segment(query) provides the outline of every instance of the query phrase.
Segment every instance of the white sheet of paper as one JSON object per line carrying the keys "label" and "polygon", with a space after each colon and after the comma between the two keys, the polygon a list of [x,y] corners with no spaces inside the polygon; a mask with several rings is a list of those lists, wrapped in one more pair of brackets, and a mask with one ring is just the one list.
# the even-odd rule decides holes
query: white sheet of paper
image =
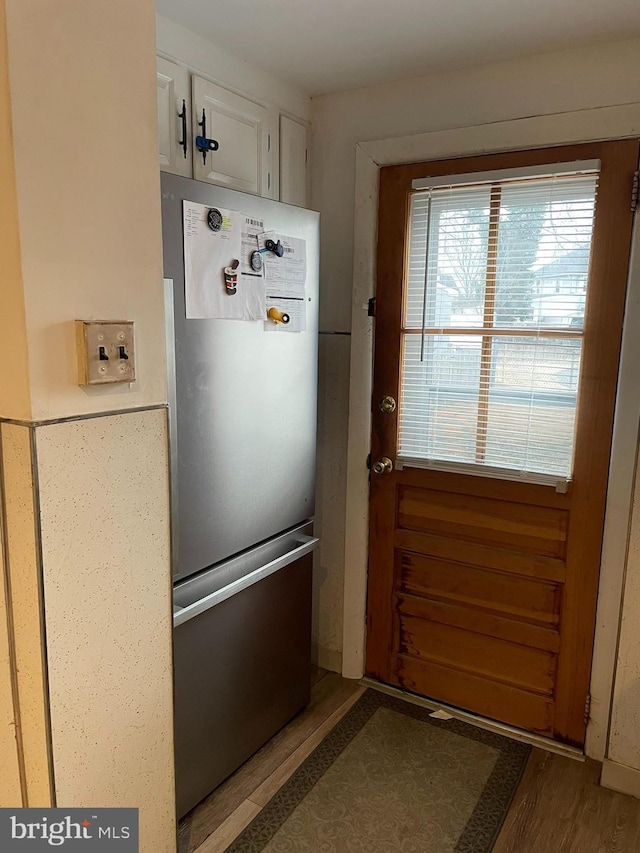
{"label": "white sheet of paper", "polygon": [[277,323],[271,320],[267,320],[264,325],[265,331],[294,332],[306,331],[306,299],[290,299],[274,297],[267,297],[267,312],[271,307],[275,307],[289,315],[290,319],[288,324]]}
{"label": "white sheet of paper", "polygon": [[432,718],[441,720],[446,721],[454,719],[453,716],[441,709],[439,709],[428,715]]}
{"label": "white sheet of paper", "polygon": [[259,238],[260,246],[264,247],[267,239],[280,240],[284,248],[284,254],[281,259],[271,252],[265,252],[262,256],[264,260],[266,293],[268,297],[273,296],[303,299],[305,295],[306,273],[306,241],[302,239],[289,237],[271,231],[261,234]]}
{"label": "white sheet of paper", "polygon": [[264,279],[241,274],[242,264],[238,269],[237,292],[229,295],[225,286],[224,268],[231,265],[235,259],[241,261],[243,257],[242,247],[244,215],[236,211],[218,208],[224,220],[220,231],[214,231],[207,225],[208,206],[184,200],[183,204],[186,318],[191,319],[218,319],[263,320],[266,315]]}

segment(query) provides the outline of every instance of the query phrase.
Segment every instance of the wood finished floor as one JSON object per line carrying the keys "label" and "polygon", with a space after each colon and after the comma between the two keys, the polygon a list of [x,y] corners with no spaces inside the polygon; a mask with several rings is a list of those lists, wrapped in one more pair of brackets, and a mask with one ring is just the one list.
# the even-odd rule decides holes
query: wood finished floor
{"label": "wood finished floor", "polygon": [[[534,749],[493,853],[640,853],[640,801],[602,788],[598,784],[600,765],[593,761],[580,762]],[[311,702],[308,707],[187,816],[181,824],[179,853],[222,853],[260,811],[274,794],[350,708],[364,690],[357,682],[317,669],[314,673]]]}

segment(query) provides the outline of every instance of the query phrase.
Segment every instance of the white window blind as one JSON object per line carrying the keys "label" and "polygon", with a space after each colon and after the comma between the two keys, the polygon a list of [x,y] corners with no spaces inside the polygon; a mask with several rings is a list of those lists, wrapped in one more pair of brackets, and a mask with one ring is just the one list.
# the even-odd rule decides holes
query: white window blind
{"label": "white window blind", "polygon": [[402,464],[417,464],[535,481],[564,480],[571,478],[577,397],[597,181],[597,172],[506,179],[481,184],[434,187],[411,195],[408,271],[405,285],[398,457]]}

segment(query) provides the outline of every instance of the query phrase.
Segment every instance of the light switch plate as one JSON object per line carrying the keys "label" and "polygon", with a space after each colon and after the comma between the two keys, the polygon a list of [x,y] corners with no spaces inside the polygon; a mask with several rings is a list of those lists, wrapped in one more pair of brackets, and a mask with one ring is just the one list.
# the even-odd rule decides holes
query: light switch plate
{"label": "light switch plate", "polygon": [[135,380],[134,323],[129,321],[89,321],[75,320],[78,363],[78,384],[84,386],[91,385],[130,382]]}

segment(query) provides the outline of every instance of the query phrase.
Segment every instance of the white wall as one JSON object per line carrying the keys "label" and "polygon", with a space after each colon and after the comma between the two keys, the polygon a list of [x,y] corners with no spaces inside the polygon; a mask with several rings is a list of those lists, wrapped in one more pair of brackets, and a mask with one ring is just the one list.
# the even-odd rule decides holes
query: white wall
{"label": "white wall", "polygon": [[640,769],[640,477],[636,484],[623,606],[621,628],[611,724],[608,757],[614,762]]}
{"label": "white wall", "polygon": [[[312,100],[312,135],[314,155],[312,167],[312,205],[322,213],[321,246],[321,331],[348,333],[351,328],[351,287],[353,252],[355,145],[361,141],[441,132],[458,128],[487,127],[499,122],[531,117],[573,114],[567,121],[580,127],[579,117],[595,108],[636,103],[639,99],[640,65],[640,40],[634,40],[499,63],[402,82],[320,97]],[[319,510],[323,521],[321,533],[324,545],[321,554],[323,583],[319,587],[320,613],[336,614],[336,589],[351,588],[350,577],[358,568],[344,565],[345,499],[333,489],[330,502],[323,500]],[[349,394],[344,392],[331,411],[320,415],[324,431],[321,437],[325,457],[336,472],[346,471]],[[349,356],[338,350],[338,335],[324,334],[325,362],[335,371],[340,360],[342,375],[349,374]],[[317,642],[335,654],[343,651],[341,642],[335,639],[339,634],[339,617],[321,621]],[[483,133],[477,131],[477,152],[483,151]],[[534,136],[520,147],[540,144]],[[346,615],[352,610],[352,601],[344,601]],[[439,156],[455,155],[455,149],[440,152]],[[344,382],[339,377],[336,386],[344,390]],[[347,513],[357,513],[359,508],[347,507]]]}
{"label": "white wall", "polygon": [[[199,36],[161,15],[156,15],[156,37],[158,53],[189,68],[193,71],[219,84],[251,98],[307,121],[310,115],[310,98],[300,87],[282,80],[254,65],[250,62]],[[256,26],[260,26],[258,14]]]}
{"label": "white wall", "polygon": [[523,117],[589,109],[599,106],[637,102],[640,83],[640,39],[628,41],[505,62],[314,98],[312,102],[312,140],[314,155],[312,167],[312,204],[323,213],[322,239],[323,249],[321,328],[327,330],[350,330],[350,289],[344,285],[345,273],[351,275],[353,236],[355,146],[357,142],[484,124]]}

